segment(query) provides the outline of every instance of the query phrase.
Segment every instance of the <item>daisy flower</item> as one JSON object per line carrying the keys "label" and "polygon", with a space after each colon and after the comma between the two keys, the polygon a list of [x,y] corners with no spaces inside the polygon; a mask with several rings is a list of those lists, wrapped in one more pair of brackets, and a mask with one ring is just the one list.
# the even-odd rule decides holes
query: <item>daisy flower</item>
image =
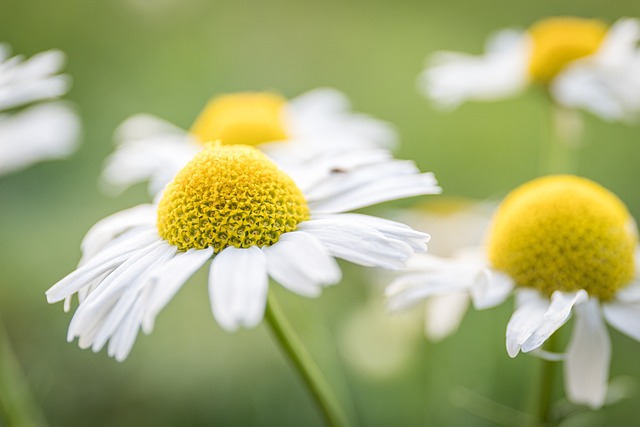
{"label": "daisy flower", "polygon": [[117,148],[107,161],[102,179],[108,189],[120,191],[135,183],[150,180],[149,190],[152,195],[158,194],[177,172],[209,141],[219,141],[224,144],[245,144],[257,147],[289,172],[293,168],[306,168],[307,162],[324,153],[331,152],[337,155],[349,149],[390,148],[396,144],[397,136],[391,125],[364,115],[351,112],[348,99],[341,93],[333,89],[322,88],[311,91],[290,100],[271,92],[245,92],[222,95],[211,99],[189,130],[184,130],[158,118],[145,114],[135,115],[125,121],[116,132],[115,137]]}
{"label": "daisy flower", "polygon": [[67,92],[69,85],[68,76],[58,74],[64,64],[64,54],[56,50],[46,51],[27,59],[20,55],[11,57],[8,45],[0,43],[0,175],[16,171],[39,161],[66,157],[76,150],[80,127],[78,118],[70,107],[60,102],[40,102],[58,98]]}
{"label": "daisy flower", "polygon": [[[481,245],[495,207],[494,203],[442,196],[432,201],[422,203],[412,208],[398,211],[393,218],[418,230],[428,230],[431,237],[429,244],[429,254],[415,254],[406,265],[404,271],[420,271],[428,263],[440,258],[451,259],[462,255],[466,248]],[[424,333],[429,340],[435,342],[442,340],[457,330],[470,303],[469,295],[465,292],[431,296],[425,303]],[[377,275],[372,279],[383,286],[387,285],[393,276],[389,275]]]}
{"label": "daisy flower", "polygon": [[[323,286],[337,283],[342,275],[334,258],[341,258],[360,265],[399,269],[414,252],[425,251],[428,235],[396,222],[346,211],[411,195],[434,194],[440,191],[431,173],[421,174],[407,163],[376,157],[373,151],[367,160],[358,153],[342,156],[332,177],[313,180],[314,169],[310,167],[307,181],[295,181],[264,154],[252,146],[209,143],[175,176],[156,205],[142,205],[100,221],[89,231],[82,244],[84,257],[79,267],[48,290],[46,294],[50,303],[66,300],[65,308],[69,309],[71,296],[77,292],[80,302],[69,327],[68,340],[79,337],[79,346],[99,351],[109,340],[108,354],[121,361],[128,355],[140,328],[150,334],[157,315],[192,274],[204,264],[209,263],[209,292],[213,314],[218,323],[228,331],[256,326],[264,318],[269,276],[289,290],[307,297],[319,296]],[[369,168],[350,168],[368,162]]]}
{"label": "daisy flower", "polygon": [[419,78],[419,86],[425,95],[444,108],[454,108],[467,100],[494,100],[508,97],[516,94],[529,85],[536,84],[543,86],[558,105],[574,109],[583,109],[609,121],[634,119],[640,109],[640,51],[637,46],[640,36],[640,20],[627,18],[621,19],[610,26],[598,20],[569,17],[555,17],[539,21],[525,31],[508,29],[500,31],[491,37],[486,46],[486,54],[479,56],[450,52],[438,52],[429,58],[427,67]]}
{"label": "daisy flower", "polygon": [[614,195],[596,183],[574,176],[562,175],[544,177],[525,184],[508,195],[495,213],[484,247],[467,251],[455,260],[424,257],[414,263],[413,270],[400,276],[387,289],[389,307],[393,310],[401,309],[436,295],[467,294],[477,309],[492,307],[503,302],[511,293],[515,295],[516,308],[506,328],[506,345],[509,356],[514,357],[520,352],[536,351],[542,356],[558,356],[545,353],[541,348],[547,339],[575,314],[572,335],[563,357],[566,392],[571,401],[597,408],[603,405],[606,393],[611,352],[610,341],[605,322],[636,340],[640,340],[640,287],[636,262],[638,239],[636,225],[623,203]]}

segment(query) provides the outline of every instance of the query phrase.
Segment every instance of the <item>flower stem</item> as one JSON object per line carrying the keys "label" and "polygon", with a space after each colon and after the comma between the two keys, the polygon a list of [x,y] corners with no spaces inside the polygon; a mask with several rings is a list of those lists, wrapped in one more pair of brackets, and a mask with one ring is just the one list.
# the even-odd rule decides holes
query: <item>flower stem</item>
{"label": "flower stem", "polygon": [[[534,370],[535,374],[535,379],[538,384],[537,388],[532,395],[531,410],[532,415],[534,416],[531,427],[547,427],[552,425],[551,410],[556,369],[556,362],[544,359],[540,359],[539,368]],[[557,332],[547,340],[546,350],[554,352]]]}
{"label": "flower stem", "polygon": [[266,309],[265,318],[281,348],[295,367],[322,413],[327,425],[333,427],[346,427],[350,425],[349,421],[341,407],[336,396],[328,384],[322,373],[283,314],[273,292],[269,290]]}
{"label": "flower stem", "polygon": [[565,108],[552,103],[550,118],[550,128],[546,141],[541,150],[541,157],[540,166],[542,175],[557,174],[561,173],[566,174],[576,173],[578,168],[578,151],[581,146],[583,127],[582,119],[575,110]]}
{"label": "flower stem", "polygon": [[0,321],[0,420],[4,420],[7,426],[27,426],[40,427],[47,426],[44,417],[32,394],[27,381],[24,375],[5,330],[1,318]]}

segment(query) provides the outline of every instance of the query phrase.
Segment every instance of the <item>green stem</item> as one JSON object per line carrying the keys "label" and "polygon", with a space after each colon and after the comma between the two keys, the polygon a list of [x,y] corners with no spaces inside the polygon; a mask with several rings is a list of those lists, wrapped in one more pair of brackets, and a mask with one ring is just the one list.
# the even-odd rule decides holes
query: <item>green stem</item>
{"label": "green stem", "polygon": [[[535,379],[538,383],[537,389],[532,395],[531,412],[534,417],[531,427],[547,427],[552,425],[551,410],[556,370],[556,362],[543,359],[540,359],[539,369],[534,370],[535,374]],[[557,332],[547,339],[546,350],[552,352],[555,350]]]}
{"label": "green stem", "polygon": [[27,380],[24,375],[5,330],[1,318],[0,321],[0,419],[4,420],[6,426],[19,427],[33,427],[38,426],[42,427],[47,425],[44,417],[32,394]]}
{"label": "green stem", "polygon": [[273,292],[269,291],[266,309],[265,318],[281,348],[295,367],[321,411],[328,426],[335,427],[346,427],[350,424],[335,395],[320,370],[283,314]]}
{"label": "green stem", "polygon": [[541,150],[541,159],[540,166],[542,175],[557,174],[572,174],[577,172],[578,166],[578,154],[581,144],[583,129],[582,119],[575,110],[567,109],[552,103],[550,115],[550,127],[546,141]]}

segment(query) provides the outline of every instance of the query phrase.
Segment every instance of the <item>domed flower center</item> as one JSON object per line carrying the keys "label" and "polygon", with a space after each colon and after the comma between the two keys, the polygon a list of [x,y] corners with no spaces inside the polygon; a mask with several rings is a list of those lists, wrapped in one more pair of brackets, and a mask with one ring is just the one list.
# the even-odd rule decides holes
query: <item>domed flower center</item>
{"label": "domed flower center", "polygon": [[537,288],[547,296],[557,290],[570,291],[584,289],[592,296],[605,300],[610,299],[616,291],[628,284],[634,276],[634,253],[637,241],[636,225],[625,206],[616,196],[596,183],[574,176],[550,176],[535,180],[521,186],[507,196],[495,214],[488,242],[488,256],[493,267],[510,275],[519,286]]}
{"label": "domed flower center", "polygon": [[263,143],[282,140],[287,138],[284,110],[286,100],[277,94],[256,92],[258,93],[241,93],[225,95],[214,98],[210,101],[193,125],[190,132],[202,142],[219,141],[223,144],[233,144],[258,145]]}
{"label": "domed flower center", "polygon": [[607,27],[602,21],[577,18],[550,18],[538,22],[529,29],[529,34],[534,42],[529,65],[529,73],[532,79],[546,85],[569,64],[573,61],[594,54],[599,48],[607,32]]}
{"label": "domed flower center", "polygon": [[295,230],[298,223],[309,218],[309,210],[303,194],[294,181],[258,150],[246,145],[233,145],[207,144],[204,149],[182,170],[166,188],[158,207],[157,229],[161,237],[182,250],[212,247],[216,253],[229,246],[241,248],[269,246],[277,242],[281,234]]}

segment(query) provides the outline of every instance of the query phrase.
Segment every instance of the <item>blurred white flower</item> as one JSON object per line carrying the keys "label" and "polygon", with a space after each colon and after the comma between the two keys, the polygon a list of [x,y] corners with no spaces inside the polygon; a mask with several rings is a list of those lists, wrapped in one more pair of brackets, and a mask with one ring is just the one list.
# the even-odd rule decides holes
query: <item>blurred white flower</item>
{"label": "blurred white flower", "polygon": [[203,146],[205,142],[218,141],[224,144],[247,144],[256,146],[288,172],[307,168],[307,163],[331,151],[336,157],[351,149],[390,148],[396,144],[397,134],[391,125],[364,115],[351,112],[349,102],[345,95],[335,89],[321,88],[306,93],[290,100],[270,92],[242,92],[213,97],[189,130],[184,130],[156,117],[145,114],[135,115],[123,122],[115,133],[116,151],[108,158],[102,178],[107,190],[121,191],[138,182],[149,180],[149,192],[156,196],[171,179]]}
{"label": "blurred white flower", "polygon": [[[486,245],[464,253],[452,260],[425,255],[414,257],[409,264],[410,270],[396,279],[387,289],[388,305],[391,310],[400,310],[434,296],[454,295],[458,299],[470,298],[476,309],[490,308],[504,302],[510,294],[515,293],[516,309],[507,325],[506,344],[508,354],[513,358],[520,352],[534,352],[542,357],[555,358],[559,356],[542,350],[544,342],[568,320],[572,312],[576,315],[572,336],[564,355],[559,357],[564,360],[565,387],[570,401],[596,408],[604,404],[607,387],[611,349],[609,337],[603,319],[616,329],[640,341],[640,285],[637,268],[638,237],[635,223],[622,202],[604,188],[588,180],[572,176],[551,176],[535,180],[520,187],[507,196],[495,214]],[[449,311],[441,310],[442,321],[455,323],[464,309],[456,302]]]}
{"label": "blurred white flower", "polygon": [[[64,53],[54,50],[39,53],[28,59],[21,56],[10,57],[9,47],[5,44],[0,44],[0,175],[19,170],[39,161],[66,157],[76,149],[80,130],[80,123],[73,109],[61,102],[49,102],[67,92],[69,85],[68,76],[58,74],[64,65]],[[40,101],[50,101],[35,105],[29,105]]]}
{"label": "blurred white flower", "polygon": [[[400,212],[393,217],[417,230],[428,230],[431,237],[429,244],[429,255],[420,256],[416,255],[408,263],[404,271],[420,271],[440,257],[445,258],[456,258],[462,256],[467,249],[480,246],[483,241],[493,212],[496,206],[489,202],[480,202],[462,198],[442,197]],[[425,313],[424,332],[431,341],[439,341],[445,338],[457,330],[470,303],[468,293],[463,291],[458,293],[449,293],[442,295],[435,295],[425,301]]]}
{"label": "blurred white flower", "polygon": [[412,164],[376,156],[376,151],[351,152],[339,159],[341,171],[329,177],[315,172],[326,170],[326,158],[309,161],[306,180],[299,180],[288,175],[260,151],[250,146],[209,143],[180,171],[166,188],[158,205],[143,205],[114,215],[97,223],[82,241],[83,259],[79,268],[46,291],[49,303],[65,300],[65,309],[69,309],[71,297],[77,292],[80,303],[69,328],[68,339],[79,337],[79,346],[99,351],[109,340],[108,353],[122,361],[130,352],[139,329],[150,334],[157,315],[191,275],[205,263],[210,263],[209,290],[213,315],[224,329],[233,331],[241,327],[254,327],[262,320],[265,308],[269,276],[292,292],[309,297],[317,297],[324,286],[335,284],[341,279],[341,272],[334,258],[341,258],[360,265],[399,270],[413,253],[425,251],[428,235],[396,222],[366,215],[345,212],[373,204],[414,195],[440,193],[433,174],[419,172]]}
{"label": "blurred white flower", "polygon": [[450,52],[437,52],[430,57],[426,68],[419,78],[419,87],[424,94],[443,108],[454,108],[468,100],[496,100],[514,95],[530,84],[539,84],[546,88],[557,104],[564,107],[586,110],[606,120],[633,120],[640,110],[640,50],[637,45],[640,38],[640,20],[627,18],[621,19],[611,26],[597,20],[567,17],[543,19],[525,31],[503,30],[492,36],[487,43],[485,55],[479,56]]}

